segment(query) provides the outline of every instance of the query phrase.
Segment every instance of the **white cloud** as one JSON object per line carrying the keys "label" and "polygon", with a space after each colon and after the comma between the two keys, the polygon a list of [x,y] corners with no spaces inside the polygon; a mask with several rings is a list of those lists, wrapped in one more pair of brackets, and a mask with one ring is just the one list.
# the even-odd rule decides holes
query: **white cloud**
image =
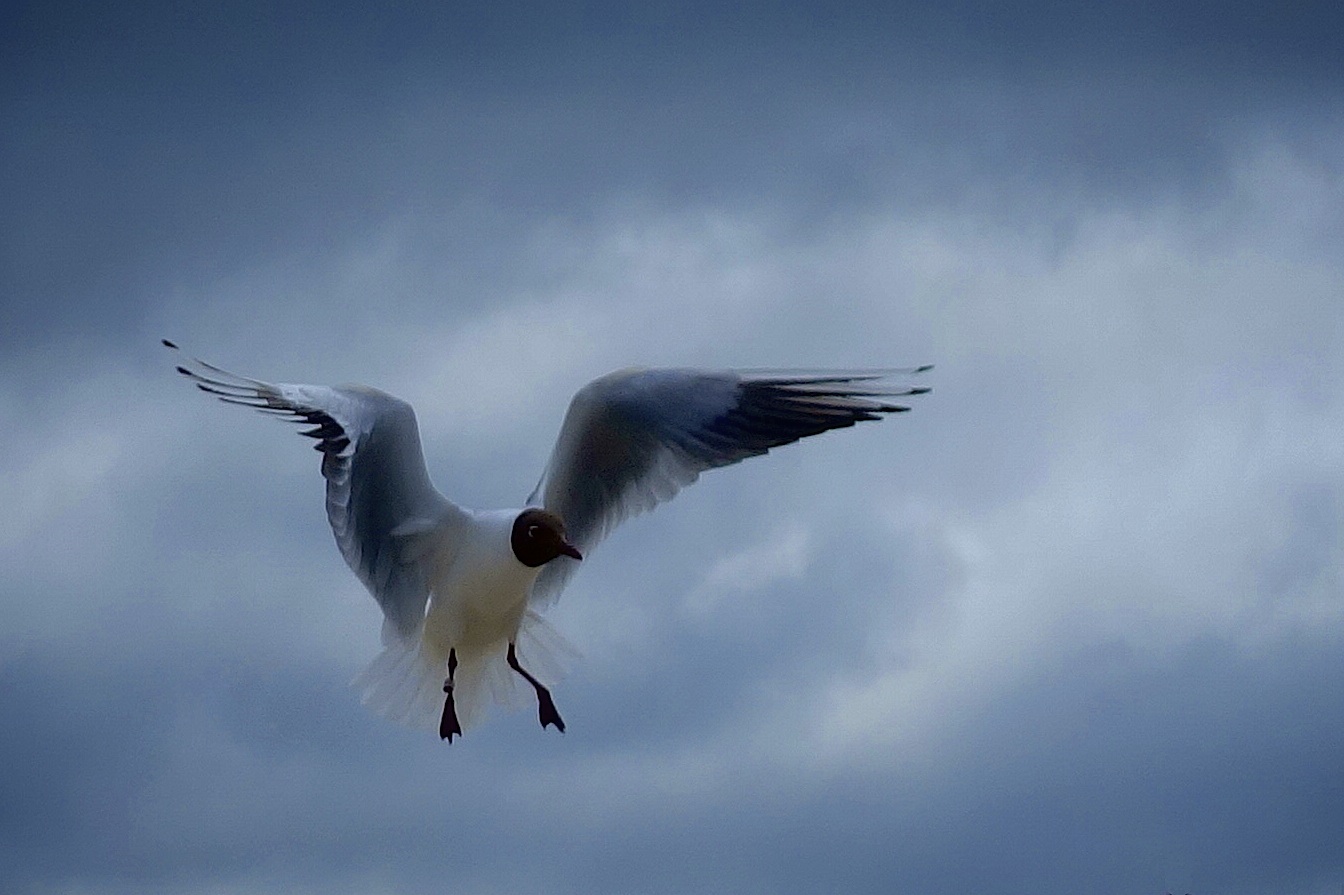
{"label": "white cloud", "polygon": [[[713,559],[700,579],[682,600],[683,609],[693,618],[701,620],[719,610],[730,602],[735,604],[783,581],[799,578],[807,569],[812,553],[812,544],[808,531],[798,524],[777,526],[759,541],[735,552]],[[730,611],[743,612],[740,607]]]}

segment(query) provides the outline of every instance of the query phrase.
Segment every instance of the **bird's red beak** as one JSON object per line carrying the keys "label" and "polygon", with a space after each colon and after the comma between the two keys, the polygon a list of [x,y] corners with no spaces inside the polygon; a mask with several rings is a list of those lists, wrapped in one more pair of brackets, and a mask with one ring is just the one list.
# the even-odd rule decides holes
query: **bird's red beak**
{"label": "bird's red beak", "polygon": [[583,559],[581,552],[572,544],[566,540],[562,542],[560,550],[562,554],[573,558],[579,561]]}

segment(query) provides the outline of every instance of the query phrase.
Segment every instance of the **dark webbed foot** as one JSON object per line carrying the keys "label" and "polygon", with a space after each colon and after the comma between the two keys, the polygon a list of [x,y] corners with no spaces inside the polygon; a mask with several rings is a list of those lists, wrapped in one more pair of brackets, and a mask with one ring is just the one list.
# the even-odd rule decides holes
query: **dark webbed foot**
{"label": "dark webbed foot", "polygon": [[565,725],[555,706],[549,691],[544,687],[539,687],[537,694],[539,705],[539,718],[542,728],[553,723],[562,734],[565,730]]}
{"label": "dark webbed foot", "polygon": [[440,736],[451,743],[454,736],[462,736],[462,730],[455,709],[451,685],[445,684],[444,688],[446,695],[444,707],[439,729]]}
{"label": "dark webbed foot", "polygon": [[526,679],[533,687],[537,696],[539,707],[539,720],[543,728],[553,724],[562,734],[565,730],[565,725],[555,706],[549,690],[534,677],[520,666],[516,656],[515,646],[511,641],[507,650],[507,662],[512,669]]}
{"label": "dark webbed foot", "polygon": [[457,664],[455,649],[451,649],[447,665],[448,671],[448,676],[444,683],[443,690],[446,695],[444,707],[440,723],[439,732],[442,739],[446,739],[451,743],[454,735],[461,736],[462,730],[456,713],[453,693],[454,687],[454,675]]}

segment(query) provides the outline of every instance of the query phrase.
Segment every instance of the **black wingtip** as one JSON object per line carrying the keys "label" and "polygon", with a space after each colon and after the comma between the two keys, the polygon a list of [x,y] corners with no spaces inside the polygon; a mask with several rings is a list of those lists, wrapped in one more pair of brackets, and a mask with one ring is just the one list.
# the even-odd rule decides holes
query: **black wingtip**
{"label": "black wingtip", "polygon": [[925,364],[915,368],[914,373],[921,373],[925,372],[934,368],[934,364]]}
{"label": "black wingtip", "polygon": [[165,338],[161,340],[162,345],[167,348],[176,350],[180,350],[178,346],[173,342]]}
{"label": "black wingtip", "polygon": [[176,371],[185,376],[192,377],[193,373],[188,369],[180,365],[175,367]]}
{"label": "black wingtip", "polygon": [[909,390],[908,395],[922,395],[931,392],[931,387],[917,387]]}

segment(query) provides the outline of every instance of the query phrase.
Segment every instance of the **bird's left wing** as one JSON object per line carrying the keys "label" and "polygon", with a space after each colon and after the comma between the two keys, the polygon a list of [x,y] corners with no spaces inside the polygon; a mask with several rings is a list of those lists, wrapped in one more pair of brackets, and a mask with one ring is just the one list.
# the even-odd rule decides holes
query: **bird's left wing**
{"label": "bird's left wing", "polygon": [[[889,370],[835,371],[713,372],[677,369],[639,369],[618,371],[593,381],[575,394],[545,472],[529,501],[559,514],[570,538],[585,554],[625,518],[647,511],[670,498],[706,470],[731,464],[811,435],[910,409],[887,399],[926,393],[930,389],[906,383],[929,366]],[[547,564],[532,590],[533,603],[545,603],[559,594],[578,562],[563,556]]]}
{"label": "bird's left wing", "polygon": [[[315,448],[322,453],[321,471],[326,481],[326,513],[342,557],[378,602],[387,621],[383,633],[406,639],[419,632],[429,594],[418,546],[428,537],[452,537],[455,527],[465,523],[466,512],[441,495],[432,485],[425,466],[415,413],[409,404],[383,392],[362,386],[332,387],[264,382],[234,374],[196,359],[176,368],[202,390],[226,402],[249,407],[312,427],[300,433],[316,440]],[[174,344],[164,339],[165,346],[176,349]]]}

